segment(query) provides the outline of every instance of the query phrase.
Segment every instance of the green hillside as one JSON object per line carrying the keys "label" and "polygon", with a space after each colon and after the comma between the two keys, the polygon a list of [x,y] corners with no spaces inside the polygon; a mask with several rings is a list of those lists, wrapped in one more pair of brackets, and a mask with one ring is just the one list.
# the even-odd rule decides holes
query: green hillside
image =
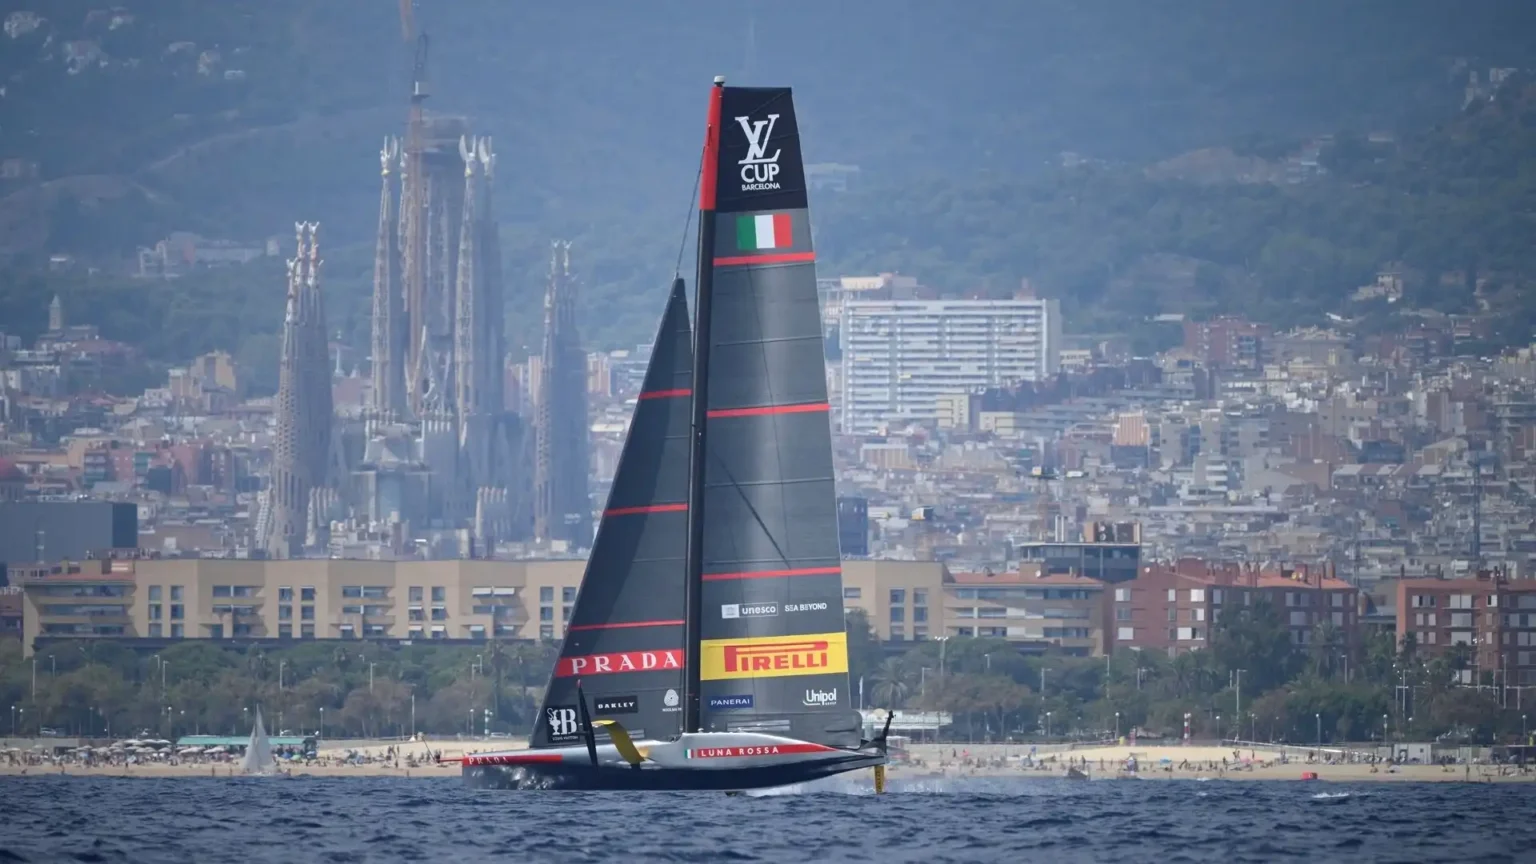
{"label": "green hillside", "polygon": [[[1453,8],[1427,0],[1367,0],[1341,8],[1318,0],[1289,3],[980,0],[952,6],[893,0],[877,16],[851,5],[592,0],[579,16],[558,5],[421,1],[416,20],[432,32],[432,105],[495,137],[512,347],[535,348],[548,239],[573,238],[583,281],[584,334],[595,347],[621,347],[649,338],[683,232],[709,76],[795,84],[809,160],[859,165],[855,191],[814,200],[824,274],[900,269],[948,290],[1008,292],[1023,277],[1068,302],[1074,326],[1100,328],[1152,311],[1251,310],[1283,322],[1318,315],[1389,259],[1435,268],[1479,266],[1518,287],[1524,266],[1524,115],[1460,118],[1438,131],[1411,133],[1457,116],[1468,70],[1533,65],[1528,34],[1536,8],[1514,1]],[[332,326],[364,345],[380,136],[401,130],[408,53],[393,4],[283,0],[173,0],[115,22],[79,2],[56,3],[34,29],[4,38],[0,157],[38,161],[42,182],[0,181],[0,314],[7,332],[35,334],[52,290],[75,294],[70,306],[169,363],[211,345],[263,357],[281,311],[281,274],[271,267],[205,274],[158,286],[113,276],[133,249],[179,229],[244,240],[287,234],[296,218],[322,221]],[[1143,170],[1187,151],[1226,146],[1273,162],[1302,140],[1339,131],[1328,179],[1302,186],[1193,182]],[[68,253],[109,275],[41,274],[50,253]],[[1395,129],[1402,143],[1377,153],[1356,134]],[[1089,167],[1056,168],[1063,150],[1083,155]],[[22,5],[0,4],[8,25]]]}

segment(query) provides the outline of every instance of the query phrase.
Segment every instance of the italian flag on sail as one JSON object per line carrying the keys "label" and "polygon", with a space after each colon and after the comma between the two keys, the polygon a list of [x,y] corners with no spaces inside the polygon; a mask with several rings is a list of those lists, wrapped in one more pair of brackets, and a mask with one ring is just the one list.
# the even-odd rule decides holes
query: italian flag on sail
{"label": "italian flag on sail", "polygon": [[743,251],[789,248],[792,244],[791,216],[785,212],[775,214],[745,215],[737,217],[736,229],[738,248]]}

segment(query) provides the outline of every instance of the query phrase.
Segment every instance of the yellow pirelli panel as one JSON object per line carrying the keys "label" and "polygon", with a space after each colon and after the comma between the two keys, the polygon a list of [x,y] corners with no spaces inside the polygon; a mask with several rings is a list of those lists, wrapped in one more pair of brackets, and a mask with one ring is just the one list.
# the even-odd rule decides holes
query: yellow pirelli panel
{"label": "yellow pirelli panel", "polygon": [[821,634],[714,640],[705,640],[701,646],[701,679],[705,681],[848,673],[846,631]]}

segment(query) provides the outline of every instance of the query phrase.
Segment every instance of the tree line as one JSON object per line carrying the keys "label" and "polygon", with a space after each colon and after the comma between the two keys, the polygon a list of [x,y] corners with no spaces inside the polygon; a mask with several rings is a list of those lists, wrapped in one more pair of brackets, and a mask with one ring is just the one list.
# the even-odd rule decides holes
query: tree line
{"label": "tree line", "polygon": [[249,733],[253,709],[261,707],[269,730],[340,737],[394,737],[418,731],[441,735],[526,732],[553,664],[555,645],[489,642],[482,646],[386,645],[365,641],[304,642],[281,648],[190,640],[150,654],[127,642],[85,640],[52,644],[25,659],[17,642],[0,645],[0,710],[9,705],[17,733],[52,729],[63,735],[135,735],[143,731],[169,738],[190,734],[243,735]]}
{"label": "tree line", "polygon": [[1428,656],[1410,640],[1400,647],[1391,632],[1374,632],[1352,647],[1330,623],[1319,626],[1306,646],[1292,646],[1290,629],[1273,607],[1261,602],[1245,610],[1233,610],[1213,624],[1207,647],[1171,658],[1160,652],[1122,649],[1107,657],[1075,657],[1051,650],[1026,657],[1005,640],[973,638],[929,639],[894,657],[858,629],[868,627],[861,612],[850,616],[850,652],[856,691],[862,687],[866,706],[952,712],[951,735],[972,740],[1069,736],[1093,739],[1128,735],[1134,729],[1151,736],[1181,737],[1187,717],[1192,737],[1291,742],[1298,744],[1436,740],[1485,744],[1514,741],[1536,728],[1536,703],[1527,710],[1523,699],[1536,699],[1536,688],[1509,688],[1493,670],[1479,668],[1469,648]]}
{"label": "tree line", "polygon": [[[848,615],[850,677],[856,706],[949,712],[953,718],[948,737],[970,740],[1109,737],[1131,733],[1179,737],[1187,718],[1193,736],[1288,741],[1292,743],[1443,740],[1483,743],[1516,740],[1532,729],[1523,700],[1536,694],[1504,687],[1492,670],[1480,669],[1468,649],[1425,657],[1411,641],[1399,647],[1390,633],[1375,633],[1352,647],[1327,623],[1299,650],[1276,609],[1261,603],[1214,622],[1207,648],[1170,658],[1158,652],[1121,650],[1106,658],[1077,657],[1053,650],[1027,656],[1005,640],[973,638],[922,641],[899,653],[878,642],[862,611]],[[527,735],[554,662],[556,645],[489,642],[480,646],[418,644],[401,646],[365,641],[305,642],[279,648],[190,640],[152,654],[114,640],[55,643],[24,659],[17,643],[0,644],[0,705],[19,734],[50,727],[63,734],[244,735],[250,728],[250,710],[261,706],[271,729],[339,737],[504,733]]]}
{"label": "tree line", "polygon": [[[819,192],[813,200],[823,275],[900,271],[952,294],[1010,295],[1026,277],[1046,295],[1062,298],[1073,330],[1131,333],[1149,316],[1169,311],[1201,316],[1235,312],[1282,327],[1323,321],[1325,313],[1343,311],[1400,324],[1399,307],[1430,308],[1449,313],[1495,312],[1496,343],[1525,344],[1536,322],[1536,256],[1527,240],[1536,229],[1536,83],[1515,75],[1497,93],[1433,127],[1388,142],[1341,131],[1320,152],[1321,173],[1302,184],[1200,182],[1137,166],[1093,163],[1030,174],[962,175],[904,172],[895,184],[874,179],[845,193]],[[0,274],[0,321],[26,338],[45,326],[47,301],[58,291],[80,323],[97,323],[107,337],[135,342],[157,364],[180,363],[216,347],[237,354],[266,387],[274,386],[283,277],[279,258],[235,268],[198,270],[170,282],[24,267]],[[632,347],[651,338],[674,259],[677,214],[657,210],[643,218],[619,206],[577,219],[543,219],[518,211],[501,214],[509,349],[515,356],[538,350],[548,236],[566,236],[576,243],[585,342],[594,349]],[[327,244],[326,296],[330,326],[346,344],[366,346],[373,252],[371,241]],[[1415,273],[1404,303],[1350,306],[1345,298],[1393,262]],[[1296,138],[1239,141],[1239,150],[1270,156],[1296,153]],[[112,233],[93,224],[79,230],[94,236]],[[344,224],[370,224],[361,209]]]}

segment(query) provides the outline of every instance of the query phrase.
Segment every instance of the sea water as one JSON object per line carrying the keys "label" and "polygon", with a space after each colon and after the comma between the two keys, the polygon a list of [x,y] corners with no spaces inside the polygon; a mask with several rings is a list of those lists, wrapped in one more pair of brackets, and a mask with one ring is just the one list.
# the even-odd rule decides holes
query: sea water
{"label": "sea water", "polygon": [[457,778],[422,779],[345,777],[124,779],[55,776],[0,779],[0,862],[186,862],[198,864],[436,861],[464,864],[497,861],[873,862],[1104,861],[1120,862],[1245,861],[1455,862],[1536,861],[1536,784],[1406,783],[1347,784],[1285,781],[1068,781],[1052,778],[892,780],[889,794],[877,796],[857,777],[842,777],[807,788],[733,797],[717,793],[550,793],[466,789]]}

